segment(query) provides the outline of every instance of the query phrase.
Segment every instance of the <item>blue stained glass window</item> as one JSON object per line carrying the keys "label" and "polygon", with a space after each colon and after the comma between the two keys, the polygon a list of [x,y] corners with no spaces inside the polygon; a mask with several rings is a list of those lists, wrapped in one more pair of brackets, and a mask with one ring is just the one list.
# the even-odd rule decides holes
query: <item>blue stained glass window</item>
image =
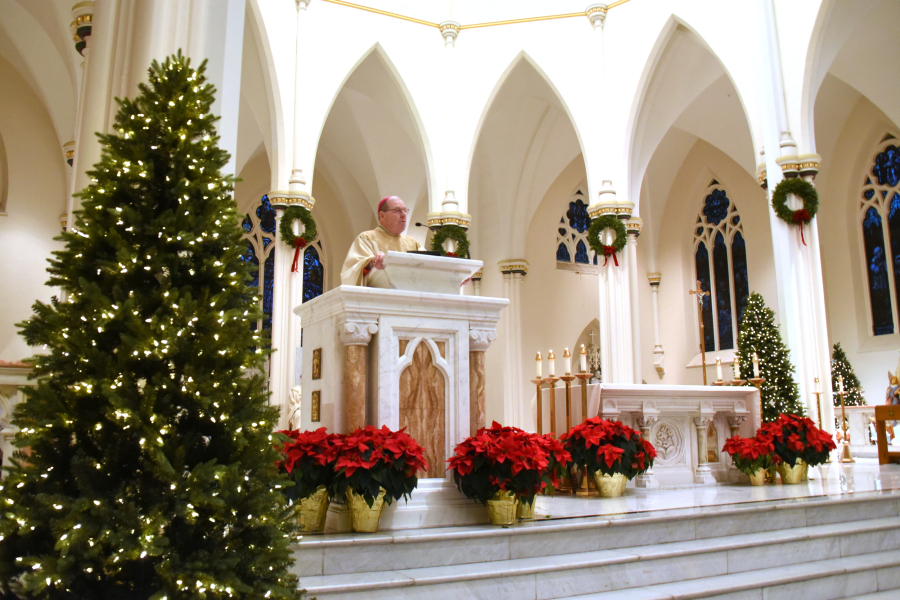
{"label": "blue stained glass window", "polygon": [[719,350],[733,349],[732,313],[731,304],[730,281],[727,248],[722,233],[718,233],[714,241],[713,258],[713,263],[715,275],[716,301],[716,317],[718,326],[719,342]]}
{"label": "blue stained glass window", "polygon": [[896,297],[900,302],[900,194],[895,192],[890,202],[888,213],[888,227],[890,235],[891,255],[893,258],[893,269]]}
{"label": "blue stained glass window", "polygon": [[564,243],[560,243],[557,249],[556,260],[560,262],[571,262],[571,256],[568,249]]}
{"label": "blue stained glass window", "polygon": [[716,225],[726,218],[729,208],[730,202],[724,190],[716,189],[706,197],[703,212],[708,223]]}
{"label": "blue stained glass window", "polygon": [[863,223],[863,235],[866,254],[869,289],[873,321],[873,335],[893,334],[894,330],[893,324],[888,280],[887,261],[885,254],[882,220],[878,212],[873,206],[867,210]]}
{"label": "blue stained glass window", "polygon": [[900,149],[894,145],[890,145],[877,155],[875,161],[872,171],[880,185],[896,186],[900,181]]}
{"label": "blue stained glass window", "polygon": [[740,217],[741,216],[737,215],[732,218],[732,224],[736,226],[737,225],[740,223]]}
{"label": "blue stained glass window", "polygon": [[567,231],[567,230],[563,228],[559,228],[558,231],[559,235],[564,237],[566,235]]}
{"label": "blue stained glass window", "polygon": [[[695,259],[697,278],[700,282],[700,286],[703,291],[710,291],[710,280],[709,255],[705,243],[700,242],[695,254]],[[704,329],[704,341],[706,350],[715,350],[715,338],[713,326],[713,321],[710,296],[706,294],[703,298],[702,310]]]}
{"label": "blue stained glass window", "polygon": [[319,254],[315,247],[309,246],[304,253],[303,282],[303,298],[302,302],[307,302],[323,294],[324,274],[324,267],[320,259]]}
{"label": "blue stained glass window", "polygon": [[869,189],[871,190],[866,190],[864,193],[864,197],[868,200],[870,200],[874,195],[874,190]]}
{"label": "blue stained glass window", "polygon": [[598,255],[595,253],[593,260],[593,264],[596,265],[598,265]]}
{"label": "blue stained glass window", "polygon": [[579,240],[576,247],[575,263],[582,264],[590,264],[590,259],[587,250],[586,246],[583,241]]}
{"label": "blue stained glass window", "polygon": [[736,232],[733,238],[732,245],[732,262],[733,270],[735,303],[737,314],[736,322],[739,328],[749,295],[749,283],[747,271],[747,266],[746,245],[741,232]]}
{"label": "blue stained glass window", "polygon": [[259,206],[257,208],[256,213],[260,220],[261,229],[265,232],[270,234],[274,234],[276,229],[276,211],[273,209],[267,196],[264,195]]}
{"label": "blue stained glass window", "polygon": [[242,227],[244,231],[248,232],[252,231],[253,225],[252,221],[249,215],[246,215],[242,222]]}
{"label": "blue stained glass window", "polygon": [[264,263],[264,283],[262,292],[263,323],[263,330],[272,330],[272,318],[274,294],[274,264],[275,252],[270,252]]}
{"label": "blue stained glass window", "polygon": [[704,228],[702,227],[698,227],[696,230],[696,234],[698,235],[702,235],[704,230]]}
{"label": "blue stained glass window", "polygon": [[569,225],[574,228],[581,234],[589,228],[591,221],[589,214],[588,216],[587,206],[580,198],[574,201],[569,203],[569,209],[566,214],[569,221]]}

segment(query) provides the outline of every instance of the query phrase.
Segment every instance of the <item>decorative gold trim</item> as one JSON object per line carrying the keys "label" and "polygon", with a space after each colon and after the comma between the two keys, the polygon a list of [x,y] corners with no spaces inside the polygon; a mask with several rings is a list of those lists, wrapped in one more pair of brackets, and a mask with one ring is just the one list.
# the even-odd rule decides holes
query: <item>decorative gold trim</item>
{"label": "decorative gold trim", "polygon": [[311,422],[320,422],[321,393],[320,389],[311,392],[311,414],[310,418]]}
{"label": "decorative gold trim", "polygon": [[659,286],[661,279],[661,273],[656,272],[654,273],[648,273],[647,275],[648,281],[651,286]]}
{"label": "decorative gold trim", "polygon": [[297,193],[273,191],[267,194],[271,205],[274,207],[285,207],[294,205],[298,205],[308,209],[312,210],[315,204],[315,199],[310,195],[304,192]]}
{"label": "decorative gold trim", "polygon": [[450,224],[459,226],[468,229],[471,223],[471,215],[454,212],[443,212],[439,213],[428,213],[426,216],[426,224],[430,227],[446,225]]}
{"label": "decorative gold trim", "polygon": [[92,14],[84,14],[76,17],[74,22],[77,28],[86,23],[92,23]]}
{"label": "decorative gold trim", "polygon": [[[590,12],[583,12],[559,14],[525,18],[472,24],[468,25],[459,25],[459,30],[525,23],[561,19],[566,18],[590,16]],[[441,29],[441,25],[439,24],[375,8],[352,3],[344,0],[323,0],[327,2],[339,5],[406,21],[435,28]],[[630,0],[619,0],[606,6],[606,11],[612,8],[628,2]]]}
{"label": "decorative gold trim", "polygon": [[479,269],[476,273],[471,276],[472,281],[473,280],[478,280],[480,281],[483,277],[483,270]]}
{"label": "decorative gold trim", "polygon": [[513,259],[515,260],[501,261],[498,264],[501,274],[521,273],[522,275],[526,275],[528,271],[528,262],[522,259]]}
{"label": "decorative gold trim", "polygon": [[642,219],[639,217],[632,217],[625,223],[627,234],[633,234],[639,236],[642,230]]}

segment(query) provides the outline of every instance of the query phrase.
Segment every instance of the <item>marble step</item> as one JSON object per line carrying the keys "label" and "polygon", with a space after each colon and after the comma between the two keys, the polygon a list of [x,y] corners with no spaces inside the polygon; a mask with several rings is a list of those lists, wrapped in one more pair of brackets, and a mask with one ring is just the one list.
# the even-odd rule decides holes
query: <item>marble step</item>
{"label": "marble step", "polygon": [[294,572],[303,577],[335,575],[482,563],[583,553],[659,544],[720,539],[718,543],[731,544],[725,537],[771,531],[788,532],[790,542],[811,537],[832,535],[828,530],[816,531],[802,528],[838,523],[900,516],[900,499],[890,493],[856,498],[769,502],[739,506],[679,510],[525,523],[509,528],[482,526],[424,529],[370,534],[342,534],[322,536],[306,536],[296,547]]}
{"label": "marble step", "polygon": [[570,596],[568,600],[689,600],[693,599],[750,600],[830,600],[845,599],[868,600],[897,600],[900,596],[900,551],[892,550],[794,565],[777,567],[707,578],[575,596]]}
{"label": "marble step", "polygon": [[[775,532],[761,532],[706,539],[626,547],[616,550],[605,550],[444,566],[369,571],[362,573],[301,577],[300,584],[313,596],[335,600],[392,598],[396,597],[428,599],[458,597],[489,598],[493,600],[531,598],[557,598],[614,590],[630,591],[634,588],[735,575],[750,581],[764,573],[763,581],[769,581],[769,570],[781,568],[804,573],[811,561],[842,573],[850,567],[840,566],[856,556],[888,551],[895,565],[900,565],[900,516],[808,527]],[[820,577],[822,572],[813,570],[811,576]],[[877,589],[859,589],[863,593]]]}

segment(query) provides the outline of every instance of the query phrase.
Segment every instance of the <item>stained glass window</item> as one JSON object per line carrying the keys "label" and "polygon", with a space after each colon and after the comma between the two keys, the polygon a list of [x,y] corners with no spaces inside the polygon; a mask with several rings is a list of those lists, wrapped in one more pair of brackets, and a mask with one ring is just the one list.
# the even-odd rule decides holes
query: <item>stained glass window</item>
{"label": "stained glass window", "polygon": [[591,219],[587,211],[588,206],[583,192],[579,189],[570,199],[567,210],[560,220],[557,226],[556,251],[557,268],[579,272],[595,272],[592,265],[598,265],[596,254],[591,250],[587,240],[587,232],[590,226]]}
{"label": "stained glass window", "polygon": [[865,177],[859,205],[865,265],[867,276],[872,333],[877,336],[895,333],[895,320],[900,311],[900,225],[900,151],[893,136],[886,135],[874,156],[869,174]]}
{"label": "stained glass window", "polygon": [[265,330],[272,330],[272,312],[274,296],[274,247],[276,212],[269,202],[267,196],[263,196],[255,211],[248,213],[242,221],[241,226],[245,232],[243,236],[247,246],[242,258],[255,266],[248,284],[259,289],[260,302],[264,315],[261,320],[250,324],[251,329],[255,331],[261,327]]}
{"label": "stained glass window", "polygon": [[308,246],[304,253],[303,288],[303,301],[304,303],[317,297],[323,293],[324,277],[324,267],[320,259],[318,250],[313,246]]}
{"label": "stained glass window", "polygon": [[703,204],[694,228],[695,262],[696,277],[701,283],[701,288],[711,294],[704,299],[704,309],[703,313],[705,346],[707,351],[728,350],[736,347],[738,327],[749,295],[746,246],[742,231],[742,224],[737,208],[718,181],[713,180],[704,195]]}

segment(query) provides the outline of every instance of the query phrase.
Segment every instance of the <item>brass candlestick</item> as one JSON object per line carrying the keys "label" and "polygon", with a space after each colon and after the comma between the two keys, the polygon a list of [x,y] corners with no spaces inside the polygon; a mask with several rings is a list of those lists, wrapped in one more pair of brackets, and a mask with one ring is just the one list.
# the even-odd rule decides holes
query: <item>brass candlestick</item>
{"label": "brass candlestick", "polygon": [[566,402],[566,432],[572,429],[571,416],[571,383],[577,378],[568,373],[565,375],[559,378],[565,382]]}
{"label": "brass candlestick", "polygon": [[536,425],[538,434],[542,436],[542,387],[544,380],[540,378],[530,380],[536,387]]}
{"label": "brass candlestick", "polygon": [[543,379],[543,381],[549,385],[550,395],[550,433],[555,438],[556,434],[555,430],[556,424],[555,389],[555,384],[560,379],[552,375],[551,376]]}
{"label": "brass candlestick", "polygon": [[766,381],[764,377],[755,377],[748,380],[751,384],[759,390],[759,412],[760,426],[762,426],[763,420],[763,407],[761,389],[761,385]]}
{"label": "brass candlestick", "polygon": [[588,407],[587,390],[588,380],[593,376],[589,373],[578,373],[574,376],[580,380],[581,393],[582,401],[581,405],[582,409],[582,422],[588,419]]}
{"label": "brass candlestick", "polygon": [[842,455],[840,461],[842,463],[854,463],[855,461],[851,454],[848,436],[849,425],[846,419],[844,397],[845,393],[842,389],[839,393],[841,401],[842,422],[843,438],[843,444]]}

